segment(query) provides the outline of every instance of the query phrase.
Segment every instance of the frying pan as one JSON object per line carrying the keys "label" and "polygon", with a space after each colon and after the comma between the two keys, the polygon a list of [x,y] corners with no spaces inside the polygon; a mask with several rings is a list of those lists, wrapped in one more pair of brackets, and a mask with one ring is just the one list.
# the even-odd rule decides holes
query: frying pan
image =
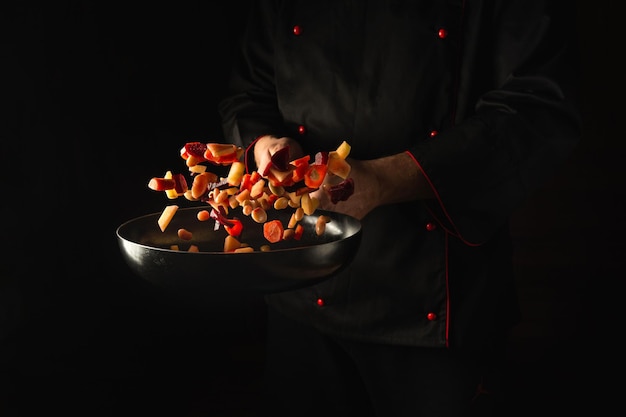
{"label": "frying pan", "polygon": [[[198,295],[208,295],[228,291],[246,291],[269,293],[285,291],[315,284],[331,277],[350,263],[355,255],[361,240],[361,224],[357,219],[343,214],[318,210],[313,215],[305,215],[300,222],[304,227],[304,232],[300,240],[286,240],[271,244],[263,237],[262,224],[257,223],[250,217],[233,211],[229,216],[238,218],[244,225],[243,232],[237,239],[255,248],[255,252],[239,253],[227,253],[223,251],[224,241],[227,234],[223,227],[216,228],[213,220],[201,222],[196,218],[197,212],[208,207],[179,208],[164,233],[160,229],[157,223],[160,213],[154,213],[132,219],[119,226],[116,231],[118,243],[124,259],[134,273],[153,284],[182,293]],[[286,228],[293,210],[268,210],[268,220],[279,219]],[[326,215],[331,219],[322,235],[317,235],[314,228],[319,215]],[[193,238],[187,241],[179,238],[177,231],[182,227],[192,232]],[[199,248],[199,252],[188,252],[189,247],[193,244]],[[270,244],[270,251],[261,251],[260,246]],[[178,245],[178,250],[172,250],[170,245]]]}

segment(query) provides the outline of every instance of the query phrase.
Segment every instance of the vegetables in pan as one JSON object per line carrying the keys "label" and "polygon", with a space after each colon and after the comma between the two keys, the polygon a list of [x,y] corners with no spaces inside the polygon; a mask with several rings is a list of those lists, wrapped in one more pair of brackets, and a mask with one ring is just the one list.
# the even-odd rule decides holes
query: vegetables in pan
{"label": "vegetables in pan", "polygon": [[[224,247],[227,252],[242,252],[240,239],[244,226],[234,213],[235,209],[240,209],[243,215],[251,216],[255,222],[263,224],[263,235],[270,244],[289,239],[299,239],[303,232],[302,225],[293,216],[288,225],[284,225],[278,220],[269,219],[267,210],[280,210],[290,208],[299,213],[300,219],[305,215],[312,215],[320,203],[311,193],[321,188],[328,193],[333,204],[349,199],[354,191],[354,181],[349,177],[350,166],[346,159],[352,149],[345,140],[333,152],[318,151],[313,158],[306,156],[289,161],[289,148],[283,148],[272,155],[267,166],[258,171],[246,172],[245,165],[241,160],[245,150],[235,145],[218,143],[204,143],[196,141],[186,143],[179,151],[189,170],[189,181],[183,174],[167,171],[163,177],[152,177],[147,184],[151,190],[165,192],[169,199],[183,197],[190,201],[199,201],[211,206],[211,211],[203,210],[198,213],[198,220],[203,221],[210,219],[215,220],[215,228],[223,227],[228,234]],[[171,204],[165,207],[158,222],[160,229],[164,232],[179,206]],[[228,176],[221,178],[209,169],[210,165],[229,166]],[[329,173],[344,179],[338,184],[324,187],[324,180]],[[316,233],[321,234],[330,218],[325,215],[323,220],[317,223]],[[184,240],[191,240],[191,235],[183,232]]]}

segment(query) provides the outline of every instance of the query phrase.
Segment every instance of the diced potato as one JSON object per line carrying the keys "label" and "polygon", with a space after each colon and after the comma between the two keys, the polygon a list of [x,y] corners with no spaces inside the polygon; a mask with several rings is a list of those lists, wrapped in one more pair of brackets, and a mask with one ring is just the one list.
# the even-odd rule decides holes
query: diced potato
{"label": "diced potato", "polygon": [[199,164],[197,165],[196,165],[189,167],[189,172],[197,174],[201,173],[206,171],[207,167],[208,166],[204,165]]}
{"label": "diced potato", "polygon": [[349,176],[351,170],[351,166],[345,159],[341,157],[339,153],[335,151],[331,151],[328,155],[328,171],[333,174],[345,179]]}
{"label": "diced potato", "polygon": [[[165,191],[167,198],[171,199],[175,199],[179,196],[175,188],[173,189],[169,189],[165,190]],[[165,173],[164,178],[167,179],[173,179],[173,173],[169,170]]]}
{"label": "diced potato", "polygon": [[171,221],[174,215],[180,206],[177,205],[169,205],[164,208],[158,220],[158,224],[162,232],[164,232]]}
{"label": "diced potato", "polygon": [[248,189],[244,189],[240,191],[236,196],[237,201],[241,204],[245,203],[243,202],[250,199],[250,192]]}
{"label": "diced potato", "polygon": [[244,246],[246,247],[241,247],[234,250],[235,253],[243,253],[254,252],[254,248],[249,246]]}
{"label": "diced potato", "polygon": [[212,155],[216,157],[233,154],[233,153],[237,153],[238,149],[237,145],[231,144],[211,143],[207,143],[207,148]]}
{"label": "diced potato", "polygon": [[278,182],[273,185],[277,186],[282,183],[291,176],[293,171],[296,170],[294,166],[290,165],[287,170],[283,171],[273,167],[272,166],[269,170],[274,180]]}
{"label": "diced potato", "polygon": [[343,159],[347,158],[351,150],[351,145],[350,145],[345,141],[344,141],[337,147],[336,151],[339,156]]}
{"label": "diced potato", "polygon": [[228,203],[230,208],[233,209],[237,208],[240,204],[235,195],[228,197]]}
{"label": "diced potato", "polygon": [[227,235],[224,241],[224,252],[234,252],[236,248],[237,249],[241,247],[241,244],[238,239],[230,235]]}
{"label": "diced potato", "polygon": [[287,194],[289,198],[291,203],[293,203],[294,204],[289,206],[293,207],[299,207],[300,205],[302,195],[295,192],[290,192]]}
{"label": "diced potato", "polygon": [[245,172],[245,164],[242,162],[235,162],[231,164],[227,178],[228,185],[235,187],[240,185],[242,179]]}

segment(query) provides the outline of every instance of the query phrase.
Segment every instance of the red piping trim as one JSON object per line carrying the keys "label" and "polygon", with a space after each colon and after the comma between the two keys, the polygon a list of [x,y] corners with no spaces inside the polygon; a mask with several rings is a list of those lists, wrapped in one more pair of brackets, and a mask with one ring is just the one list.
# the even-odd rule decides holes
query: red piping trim
{"label": "red piping trim", "polygon": [[413,160],[422,172],[425,178],[433,192],[440,206],[448,221],[453,227],[454,230],[452,231],[445,227],[445,226],[429,208],[429,211],[433,216],[439,223],[442,228],[448,233],[452,234],[458,238],[467,245],[472,246],[480,246],[480,243],[473,243],[463,238],[451,217],[447,211],[437,190],[428,176],[424,170],[423,170],[421,165],[410,151],[405,151]]}
{"label": "red piping trim", "polygon": [[261,137],[266,136],[264,135],[258,135],[246,148],[244,154],[244,162],[246,173],[250,173],[249,164],[249,159],[248,155],[250,151],[252,151],[255,144]]}

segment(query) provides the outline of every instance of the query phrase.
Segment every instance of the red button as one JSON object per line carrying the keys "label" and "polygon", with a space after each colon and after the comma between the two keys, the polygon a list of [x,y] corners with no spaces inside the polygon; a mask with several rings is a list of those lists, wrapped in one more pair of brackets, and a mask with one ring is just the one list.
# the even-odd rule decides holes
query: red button
{"label": "red button", "polygon": [[306,133],[306,129],[305,126],[301,125],[299,126],[298,127],[298,132],[300,135],[304,135]]}
{"label": "red button", "polygon": [[445,29],[444,28],[440,28],[438,31],[438,37],[442,39],[445,39],[448,35],[448,31]]}
{"label": "red button", "polygon": [[436,224],[432,222],[428,222],[425,227],[427,231],[434,231],[437,227],[437,225]]}
{"label": "red button", "polygon": [[431,312],[430,311],[427,315],[427,319],[430,321],[433,321],[437,319],[437,315],[435,313]]}
{"label": "red button", "polygon": [[323,299],[322,298],[318,298],[316,301],[316,304],[321,307],[325,305],[325,303]]}
{"label": "red button", "polygon": [[301,34],[301,27],[299,25],[295,25],[293,28],[293,34],[297,36]]}

